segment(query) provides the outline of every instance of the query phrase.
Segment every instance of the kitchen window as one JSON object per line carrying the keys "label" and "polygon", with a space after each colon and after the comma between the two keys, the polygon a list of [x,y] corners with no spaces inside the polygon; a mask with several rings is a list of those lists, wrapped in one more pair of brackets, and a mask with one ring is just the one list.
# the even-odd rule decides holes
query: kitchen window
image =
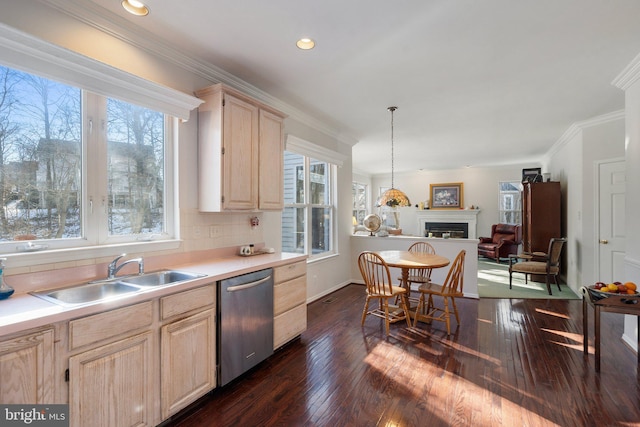
{"label": "kitchen window", "polygon": [[166,210],[165,169],[168,121],[164,114],[120,100],[99,96],[73,86],[0,65],[0,204],[0,244],[6,252],[44,248],[60,248],[130,241],[154,235],[168,235],[171,218]]}
{"label": "kitchen window", "polygon": [[[193,96],[158,84],[6,26],[0,26],[0,224],[0,249],[15,267],[117,255],[123,251],[121,244],[126,244],[128,252],[176,249],[179,245],[175,211],[176,192],[173,187],[173,141],[177,141],[178,120],[187,120],[201,101]],[[27,256],[13,257],[14,252],[35,252]]]}
{"label": "kitchen window", "polygon": [[353,203],[352,216],[355,220],[353,225],[362,225],[364,219],[367,214],[368,201],[367,194],[367,184],[360,183],[353,180],[352,185],[352,195]]}
{"label": "kitchen window", "polygon": [[522,187],[520,181],[503,181],[499,183],[499,222],[509,224],[520,224],[522,221],[522,215],[521,211],[522,207],[521,192]]}
{"label": "kitchen window", "polygon": [[[282,215],[282,251],[287,252],[307,254],[312,258],[319,258],[336,253],[335,243],[336,228],[335,215],[336,209],[334,201],[336,169],[336,165],[329,161],[315,158],[297,151],[304,151],[303,144],[294,144],[288,143],[288,147],[284,154],[284,207]],[[293,145],[295,151],[290,150]]]}

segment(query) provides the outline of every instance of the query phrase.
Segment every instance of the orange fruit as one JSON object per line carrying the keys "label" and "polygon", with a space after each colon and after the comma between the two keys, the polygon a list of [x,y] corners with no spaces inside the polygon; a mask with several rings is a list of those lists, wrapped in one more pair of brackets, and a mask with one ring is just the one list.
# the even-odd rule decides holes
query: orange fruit
{"label": "orange fruit", "polygon": [[633,294],[637,293],[635,291],[631,289],[627,289],[626,293],[629,294]]}
{"label": "orange fruit", "polygon": [[635,283],[631,282],[627,282],[623,285],[629,290],[636,291],[637,287]]}

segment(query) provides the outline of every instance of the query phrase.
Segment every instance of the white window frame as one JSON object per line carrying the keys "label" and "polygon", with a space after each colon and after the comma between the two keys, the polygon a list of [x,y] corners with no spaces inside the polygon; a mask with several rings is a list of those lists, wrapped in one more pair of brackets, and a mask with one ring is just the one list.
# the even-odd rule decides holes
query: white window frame
{"label": "white window frame", "polygon": [[[355,216],[357,224],[353,225],[362,225],[361,221],[358,220],[358,211],[364,211],[363,219],[368,214],[370,205],[369,198],[369,188],[368,184],[356,181],[352,181],[352,200],[353,205],[352,212],[352,217],[355,210],[356,214]],[[358,206],[357,197],[357,191],[355,194],[353,191],[354,186],[364,191],[364,195],[365,199],[364,202],[364,206],[362,209]]]}
{"label": "white window frame", "polygon": [[[124,242],[114,239],[106,244],[85,246],[64,247],[64,243],[56,242],[56,250],[46,250],[41,252],[17,253],[9,253],[5,255],[13,267],[30,266],[36,264],[62,262],[72,259],[76,260],[112,256],[125,251],[132,252],[172,250],[179,248],[179,213],[177,199],[177,157],[175,150],[178,134],[178,119],[188,120],[191,111],[203,102],[198,98],[152,82],[71,51],[57,46],[12,28],[4,24],[0,24],[0,63],[5,66],[40,76],[76,87],[102,96],[115,98],[161,112],[174,118],[165,121],[166,141],[165,169],[167,222],[167,231],[171,230],[172,234],[170,238],[162,238],[156,241],[132,241]],[[83,191],[86,191],[86,182],[83,182]],[[89,161],[97,161],[93,155],[91,160],[83,159]]]}
{"label": "white window frame", "polygon": [[521,195],[522,186],[519,180],[511,180],[507,181],[500,181],[498,191],[499,189],[498,211],[499,215],[498,222],[503,223],[503,219],[505,218],[505,212],[515,212],[517,217],[521,220],[517,223],[522,223],[522,215],[521,196],[520,197],[520,206],[517,206],[517,209],[506,210],[502,208],[503,202],[502,204],[503,198],[506,192],[502,191],[502,187],[503,183],[519,183],[519,194]]}
{"label": "white window frame", "polygon": [[[305,212],[305,224],[304,253],[309,257],[309,261],[314,261],[335,256],[338,252],[337,241],[338,232],[337,215],[338,210],[337,199],[337,168],[342,166],[347,157],[343,155],[292,135],[287,135],[285,150],[303,156],[305,176],[304,187],[305,203],[292,203],[283,205],[287,207],[304,208]],[[312,233],[311,224],[311,211],[312,207],[318,207],[329,208],[331,213],[331,230],[329,234],[331,249],[322,253],[314,254],[312,252],[310,237]],[[309,189],[310,159],[326,162],[329,168],[328,187],[330,193],[329,197],[330,201],[328,205],[310,204]]]}

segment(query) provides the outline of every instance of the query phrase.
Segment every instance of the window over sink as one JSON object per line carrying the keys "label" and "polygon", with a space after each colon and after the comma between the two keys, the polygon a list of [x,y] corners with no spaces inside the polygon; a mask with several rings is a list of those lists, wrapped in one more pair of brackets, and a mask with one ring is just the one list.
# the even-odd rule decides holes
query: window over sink
{"label": "window over sink", "polygon": [[[126,244],[128,252],[176,249],[179,245],[177,219],[174,210],[176,195],[173,186],[173,141],[177,141],[179,119],[188,120],[192,110],[203,102],[193,96],[150,81],[4,25],[0,25],[0,249],[10,260],[12,267],[59,262],[114,255],[122,252],[121,244]],[[35,252],[28,256],[11,257],[21,250]],[[59,251],[41,249],[67,249]]]}
{"label": "window over sink", "polygon": [[[172,233],[170,212],[166,210],[166,169],[169,121],[163,113],[116,99],[100,96],[70,85],[0,65],[0,199],[3,208],[0,212],[0,242],[6,252],[44,248],[59,248],[113,243]],[[14,241],[29,241],[37,244],[16,245]]]}

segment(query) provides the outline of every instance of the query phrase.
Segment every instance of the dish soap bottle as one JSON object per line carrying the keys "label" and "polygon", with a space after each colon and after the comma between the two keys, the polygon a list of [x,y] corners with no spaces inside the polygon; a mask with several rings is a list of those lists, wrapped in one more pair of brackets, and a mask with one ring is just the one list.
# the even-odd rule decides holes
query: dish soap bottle
{"label": "dish soap bottle", "polygon": [[14,289],[5,283],[4,280],[3,273],[5,265],[4,264],[6,260],[6,258],[0,258],[0,300],[9,298],[14,292]]}

